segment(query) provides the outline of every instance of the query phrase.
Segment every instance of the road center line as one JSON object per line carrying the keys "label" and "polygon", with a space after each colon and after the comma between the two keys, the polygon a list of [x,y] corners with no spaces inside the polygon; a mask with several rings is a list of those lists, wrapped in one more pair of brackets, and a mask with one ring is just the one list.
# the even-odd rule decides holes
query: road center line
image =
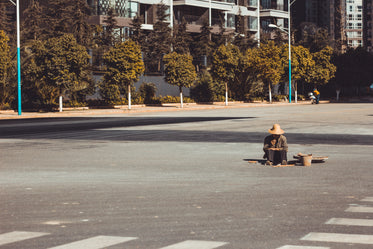
{"label": "road center line", "polygon": [[19,241],[30,239],[47,235],[49,235],[49,233],[32,232],[20,231],[15,231],[7,233],[1,234],[0,235],[0,246],[3,245],[16,242]]}
{"label": "road center line", "polygon": [[227,244],[229,244],[225,242],[221,242],[203,241],[188,240],[186,241],[172,245],[166,247],[160,248],[163,249],[211,249],[216,248]]}
{"label": "road center line", "polygon": [[74,242],[55,247],[49,248],[50,249],[83,249],[81,248],[88,249],[99,249],[118,244],[126,242],[137,239],[136,237],[128,237],[108,236],[97,236],[95,237],[90,238],[83,240]]}
{"label": "road center line", "polygon": [[327,233],[310,233],[300,239],[302,240],[313,241],[328,242],[345,243],[349,243],[366,244],[373,245],[373,235],[352,234]]}
{"label": "road center line", "polygon": [[332,218],[325,223],[325,224],[338,225],[356,226],[373,226],[373,219],[358,219],[340,218]]}
{"label": "road center line", "polygon": [[373,213],[373,207],[361,206],[352,206],[345,210],[347,212],[353,212],[368,213]]}

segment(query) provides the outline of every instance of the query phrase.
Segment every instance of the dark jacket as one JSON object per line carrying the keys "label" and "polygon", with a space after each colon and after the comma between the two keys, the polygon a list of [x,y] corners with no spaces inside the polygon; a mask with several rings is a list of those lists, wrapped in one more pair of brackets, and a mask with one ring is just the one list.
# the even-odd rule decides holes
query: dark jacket
{"label": "dark jacket", "polygon": [[270,135],[266,137],[265,136],[263,149],[264,151],[267,150],[269,148],[281,148],[286,151],[288,151],[287,139],[286,138],[284,135],[280,135],[280,136],[276,141],[275,145],[272,145],[271,141],[275,139],[273,135]]}

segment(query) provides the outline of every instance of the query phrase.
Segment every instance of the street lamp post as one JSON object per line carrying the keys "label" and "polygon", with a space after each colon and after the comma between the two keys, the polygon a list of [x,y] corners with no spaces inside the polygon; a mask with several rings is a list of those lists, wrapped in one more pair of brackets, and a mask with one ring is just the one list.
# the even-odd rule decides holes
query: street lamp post
{"label": "street lamp post", "polygon": [[[279,29],[287,34],[288,34],[288,50],[289,72],[289,103],[291,103],[291,97],[292,83],[291,79],[292,75],[291,66],[291,8],[290,10],[291,6],[296,0],[290,1],[292,0],[288,0],[288,29],[282,28],[274,24],[269,24],[268,28],[269,27],[271,28],[275,28]],[[295,103],[297,103],[297,94],[295,94]]]}
{"label": "street lamp post", "polygon": [[19,0],[16,0],[16,4],[14,1],[10,0],[9,0],[12,4],[16,6],[16,18],[17,26],[16,30],[17,36],[17,75],[18,103],[18,115],[21,115],[22,113],[21,100],[21,65],[20,46],[20,15],[19,6],[20,8]]}

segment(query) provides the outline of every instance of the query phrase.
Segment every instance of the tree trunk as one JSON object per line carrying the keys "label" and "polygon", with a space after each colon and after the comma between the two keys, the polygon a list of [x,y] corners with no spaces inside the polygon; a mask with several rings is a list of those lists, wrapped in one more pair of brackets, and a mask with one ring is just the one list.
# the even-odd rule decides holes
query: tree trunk
{"label": "tree trunk", "polygon": [[272,104],[272,94],[271,87],[271,83],[269,83],[268,86],[269,90],[268,88],[269,94],[269,103]]}
{"label": "tree trunk", "polygon": [[130,111],[131,107],[131,86],[129,83],[128,88],[128,108]]}
{"label": "tree trunk", "polygon": [[183,98],[182,87],[179,87],[180,93],[180,107],[183,108]]}
{"label": "tree trunk", "polygon": [[228,106],[228,85],[229,84],[225,83],[225,106]]}
{"label": "tree trunk", "polygon": [[59,97],[59,112],[62,112],[63,110],[63,98],[61,94]]}
{"label": "tree trunk", "polygon": [[294,84],[295,88],[295,97],[294,95],[295,99],[295,103],[297,103],[297,83],[295,80]]}

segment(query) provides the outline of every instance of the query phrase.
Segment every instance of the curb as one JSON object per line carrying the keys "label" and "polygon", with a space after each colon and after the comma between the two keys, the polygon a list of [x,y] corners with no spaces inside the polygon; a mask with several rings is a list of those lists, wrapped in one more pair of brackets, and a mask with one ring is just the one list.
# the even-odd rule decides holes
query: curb
{"label": "curb", "polygon": [[[227,107],[223,102],[221,103],[219,102],[211,104],[207,104],[185,103],[184,108],[180,108],[180,104],[178,103],[159,106],[132,105],[132,109],[125,109],[129,106],[120,106],[120,108],[104,109],[89,109],[89,107],[69,108],[64,108],[64,112],[48,112],[44,113],[32,112],[23,112],[22,115],[18,115],[18,113],[12,110],[2,111],[0,109],[0,120],[13,119],[47,118],[56,117],[66,117],[100,115],[131,114],[140,113],[185,111],[200,110],[223,109],[244,108],[263,107],[278,106],[301,105],[310,104],[309,101],[298,101],[297,103],[277,102],[271,104],[267,102],[248,103],[238,102],[229,102]],[[329,103],[329,101],[320,101],[322,104]]]}

